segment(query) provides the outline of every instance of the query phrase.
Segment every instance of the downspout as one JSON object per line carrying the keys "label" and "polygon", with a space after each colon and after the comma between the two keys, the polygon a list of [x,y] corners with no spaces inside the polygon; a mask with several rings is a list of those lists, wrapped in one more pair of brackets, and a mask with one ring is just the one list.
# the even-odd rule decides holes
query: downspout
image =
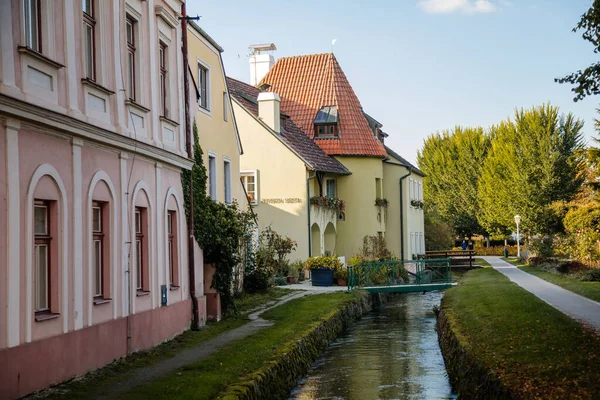
{"label": "downspout", "polygon": [[412,167],[408,166],[408,174],[404,175],[399,178],[400,194],[400,225],[401,247],[401,260],[405,260],[404,255],[404,222],[403,189],[402,182],[405,178],[409,177],[412,173]]}
{"label": "downspout", "polygon": [[308,251],[309,259],[312,255],[311,232],[311,223],[310,202],[310,189],[309,184],[311,179],[313,179],[317,176],[315,171],[312,175],[308,177],[306,181],[307,208],[308,222],[307,220],[308,226]]}
{"label": "downspout", "polygon": [[[192,330],[198,330],[200,325],[198,300],[196,296],[196,282],[194,256],[194,247],[195,243],[194,232],[194,214],[193,191],[193,174],[190,173],[189,192],[188,234],[188,269],[190,289],[190,295],[192,302]],[[181,7],[182,37],[182,47],[184,71],[184,94],[185,116],[186,149],[189,160],[193,158],[190,119],[189,82],[188,69],[189,62],[188,57],[187,26],[186,2],[184,2]]]}

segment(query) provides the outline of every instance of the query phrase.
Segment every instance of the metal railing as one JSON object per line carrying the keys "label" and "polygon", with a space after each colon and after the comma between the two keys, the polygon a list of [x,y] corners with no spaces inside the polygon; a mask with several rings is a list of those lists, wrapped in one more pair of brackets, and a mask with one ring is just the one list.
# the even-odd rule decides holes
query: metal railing
{"label": "metal railing", "polygon": [[445,258],[443,259],[396,260],[376,262],[369,262],[348,266],[348,289],[367,287],[385,286],[406,285],[417,285],[437,283],[452,283],[451,259]]}

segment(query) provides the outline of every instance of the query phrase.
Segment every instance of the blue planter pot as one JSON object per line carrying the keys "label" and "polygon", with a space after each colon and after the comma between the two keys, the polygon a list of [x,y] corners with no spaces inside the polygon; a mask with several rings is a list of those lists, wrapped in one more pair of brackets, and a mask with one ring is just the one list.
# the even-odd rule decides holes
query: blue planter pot
{"label": "blue planter pot", "polygon": [[333,282],[333,275],[334,271],[330,269],[322,268],[320,269],[312,269],[311,274],[312,286],[332,286]]}

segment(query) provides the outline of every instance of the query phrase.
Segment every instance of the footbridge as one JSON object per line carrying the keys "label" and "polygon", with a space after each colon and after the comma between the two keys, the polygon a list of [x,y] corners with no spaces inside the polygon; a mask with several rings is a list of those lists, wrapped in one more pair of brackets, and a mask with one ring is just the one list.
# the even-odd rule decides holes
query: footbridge
{"label": "footbridge", "polygon": [[372,293],[391,292],[420,292],[446,289],[457,284],[452,282],[451,258],[441,259],[395,260],[376,262],[369,262],[348,266],[348,290],[361,289]]}

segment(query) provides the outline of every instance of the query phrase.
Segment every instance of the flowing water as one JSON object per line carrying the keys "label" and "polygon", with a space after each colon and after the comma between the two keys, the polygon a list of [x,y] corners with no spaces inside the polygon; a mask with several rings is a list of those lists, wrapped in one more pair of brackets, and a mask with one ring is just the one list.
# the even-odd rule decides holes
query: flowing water
{"label": "flowing water", "polygon": [[393,298],[389,303],[366,315],[342,336],[333,342],[322,358],[315,363],[309,373],[291,393],[291,399],[343,399],[352,400],[389,399],[452,399],[456,397],[452,392],[446,373],[435,330],[436,319],[433,310],[434,306],[439,306],[443,293],[437,292],[429,292],[425,294],[417,293],[402,294]]}

